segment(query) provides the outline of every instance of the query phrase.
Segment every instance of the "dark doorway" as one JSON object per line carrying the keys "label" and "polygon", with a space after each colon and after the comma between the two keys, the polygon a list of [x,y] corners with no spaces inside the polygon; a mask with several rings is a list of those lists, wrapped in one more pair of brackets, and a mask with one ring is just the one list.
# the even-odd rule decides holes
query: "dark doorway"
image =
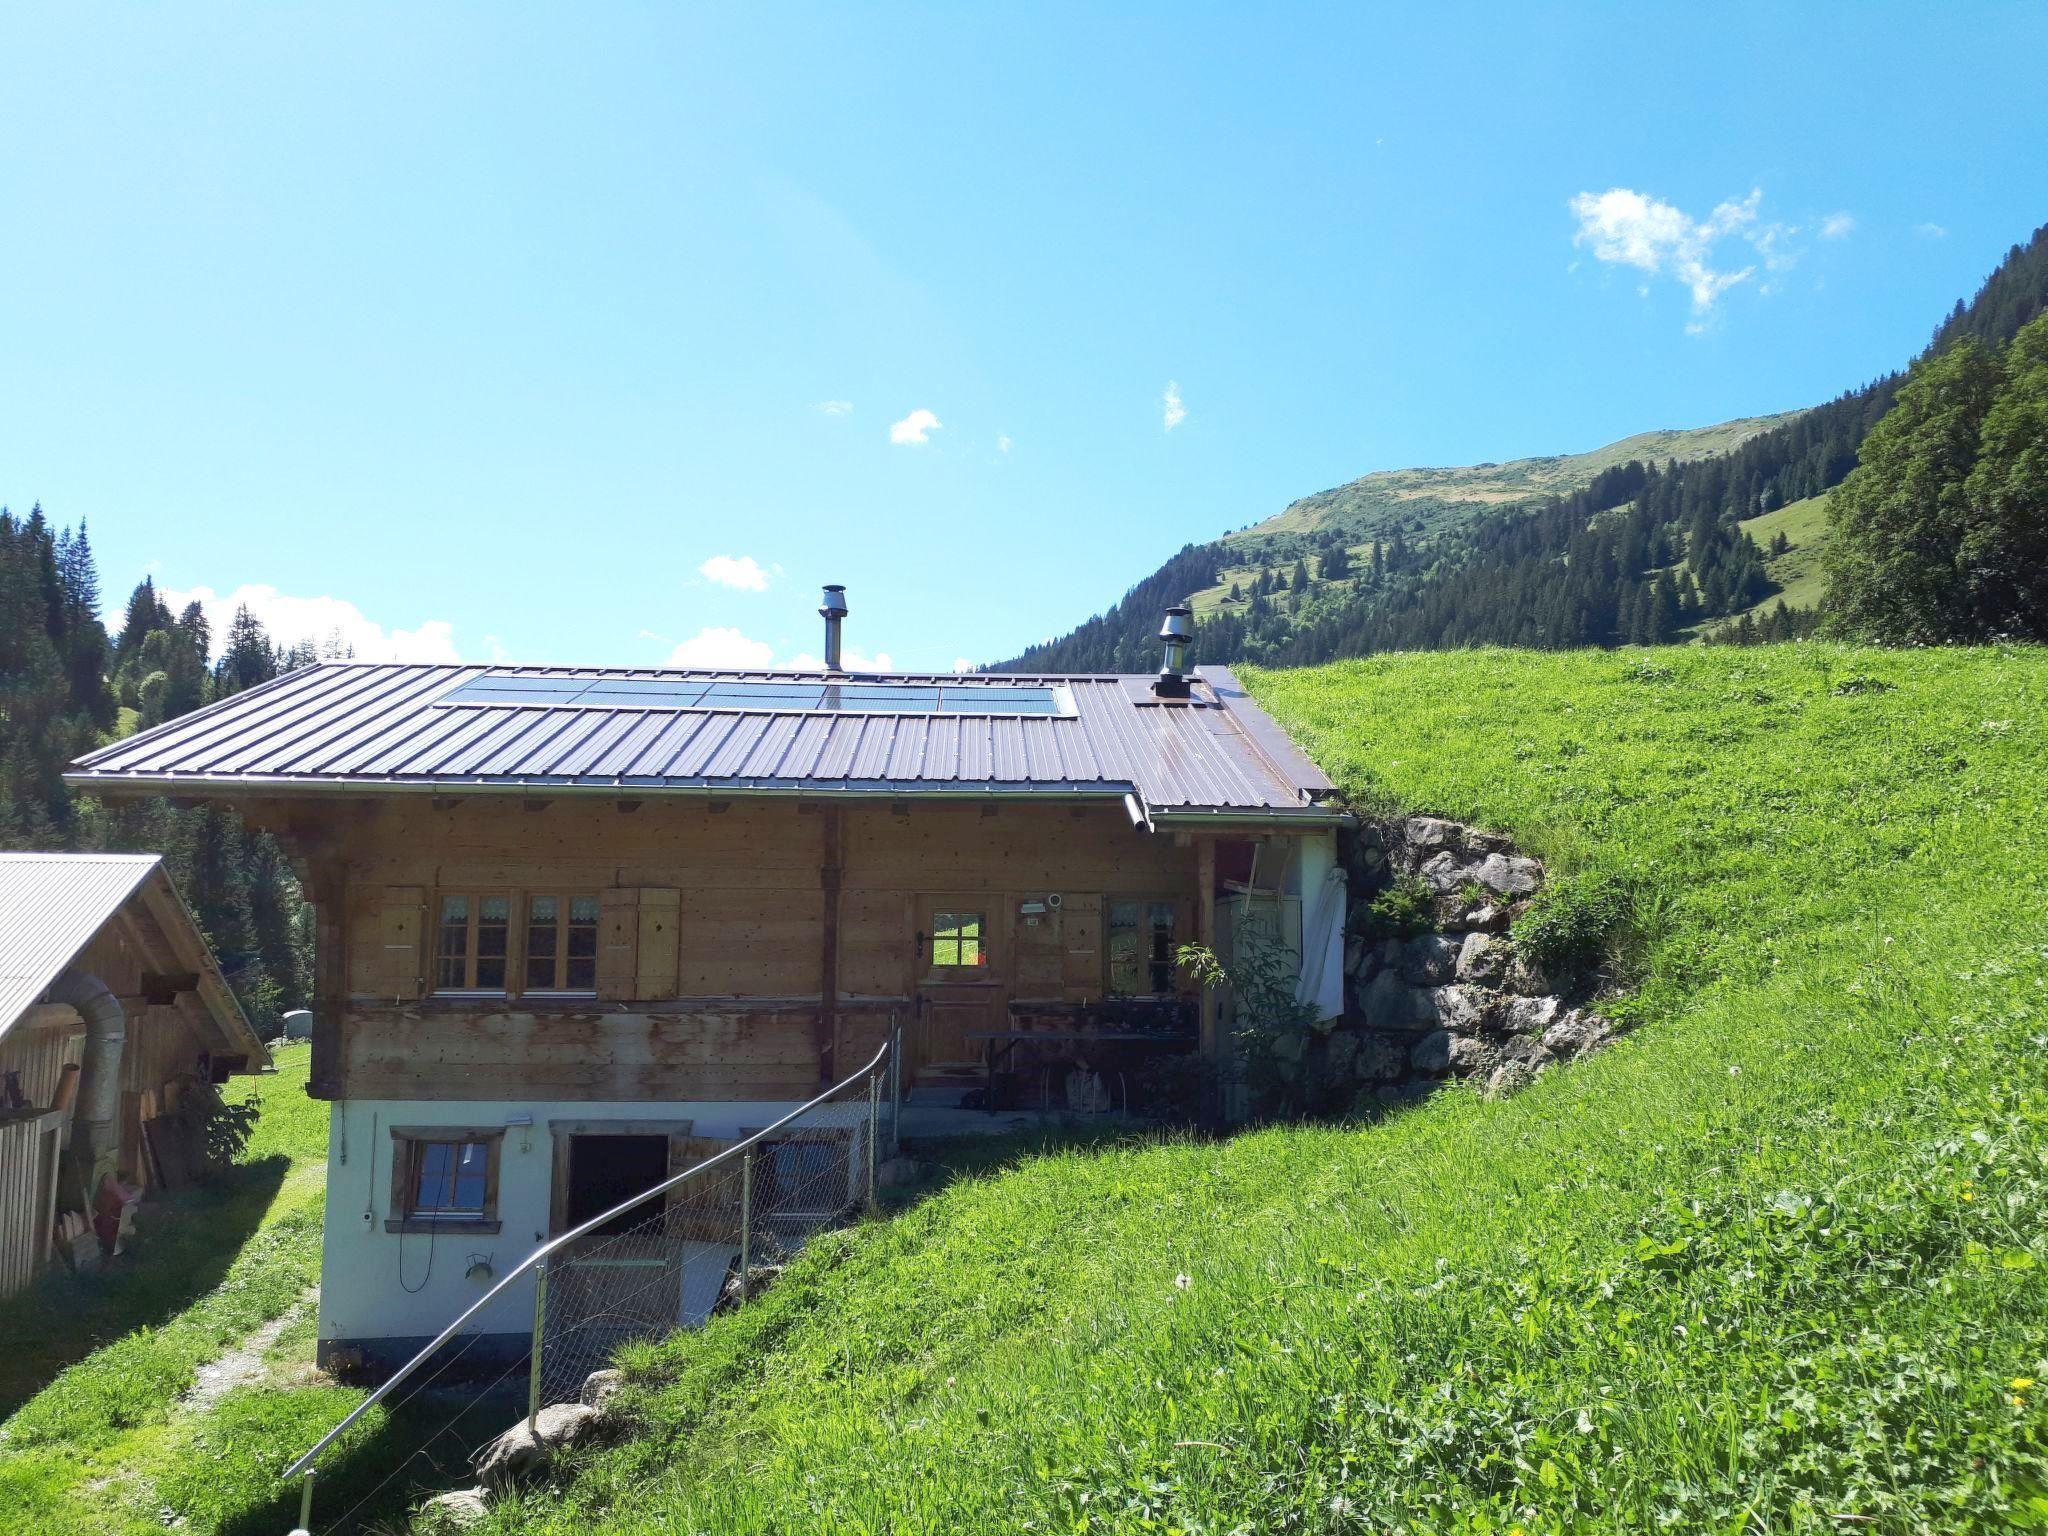
{"label": "dark doorway", "polygon": [[[658,1134],[578,1134],[571,1137],[565,1205],[566,1226],[570,1231],[607,1210],[662,1182],[669,1173],[669,1137]],[[657,1214],[658,1202],[647,1202],[594,1229],[595,1234],[611,1235],[629,1230]]]}

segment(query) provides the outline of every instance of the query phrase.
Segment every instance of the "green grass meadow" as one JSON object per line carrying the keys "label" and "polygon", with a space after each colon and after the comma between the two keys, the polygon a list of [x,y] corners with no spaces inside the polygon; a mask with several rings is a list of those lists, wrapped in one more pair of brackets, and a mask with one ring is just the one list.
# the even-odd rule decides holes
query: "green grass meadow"
{"label": "green grass meadow", "polygon": [[2025,649],[1907,653],[1801,646],[1613,653],[1408,655],[1249,677],[1252,687],[1361,806],[1434,811],[1510,831],[1549,859],[1562,888],[1630,890],[1623,1043],[1499,1103],[1454,1090],[1388,1121],[1051,1153],[953,1184],[904,1214],[823,1240],[755,1306],[634,1357],[634,1434],[493,1514],[493,1529],[526,1532],[1576,1532],[1935,1532],[2048,1527],[2048,1091],[2048,656]]}

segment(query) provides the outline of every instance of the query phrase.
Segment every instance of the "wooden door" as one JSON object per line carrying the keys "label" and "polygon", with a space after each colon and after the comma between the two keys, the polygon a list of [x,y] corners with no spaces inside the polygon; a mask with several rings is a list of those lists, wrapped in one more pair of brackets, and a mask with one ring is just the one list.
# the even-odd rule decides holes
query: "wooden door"
{"label": "wooden door", "polygon": [[987,1035],[1000,1029],[1007,1012],[1008,947],[1003,898],[984,895],[929,895],[919,901],[917,1025],[912,1035],[911,1066],[919,1070],[978,1067],[988,1047]]}

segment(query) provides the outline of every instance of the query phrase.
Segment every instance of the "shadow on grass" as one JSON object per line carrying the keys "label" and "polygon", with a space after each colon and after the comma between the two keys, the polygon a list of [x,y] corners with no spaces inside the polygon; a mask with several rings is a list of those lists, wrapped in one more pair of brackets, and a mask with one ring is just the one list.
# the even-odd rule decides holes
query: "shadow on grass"
{"label": "shadow on grass", "polygon": [[902,1139],[902,1155],[919,1163],[919,1174],[914,1180],[879,1192],[879,1204],[884,1214],[895,1214],[940,1191],[957,1180],[994,1174],[1032,1158],[1068,1152],[1083,1152],[1154,1146],[1170,1142],[1207,1138],[1211,1134],[1192,1124],[1162,1124],[1121,1120],[1046,1125],[1000,1135],[958,1135]]}
{"label": "shadow on grass", "polygon": [[[476,1483],[471,1460],[479,1449],[518,1420],[526,1410],[523,1385],[483,1393],[430,1393],[406,1402],[368,1434],[349,1436],[323,1459],[315,1482],[311,1529],[323,1536],[349,1536],[406,1531],[413,1511],[429,1496]],[[217,1536],[275,1536],[298,1525],[302,1484],[282,1485],[268,1500],[218,1515]]]}
{"label": "shadow on grass", "polygon": [[218,1285],[262,1220],[292,1164],[278,1154],[240,1167],[222,1181],[145,1202],[137,1214],[137,1231],[126,1252],[98,1272],[78,1275],[55,1263],[27,1290],[0,1302],[0,1337],[10,1342],[0,1359],[0,1419],[11,1414],[63,1370],[98,1348],[141,1327],[163,1325]]}

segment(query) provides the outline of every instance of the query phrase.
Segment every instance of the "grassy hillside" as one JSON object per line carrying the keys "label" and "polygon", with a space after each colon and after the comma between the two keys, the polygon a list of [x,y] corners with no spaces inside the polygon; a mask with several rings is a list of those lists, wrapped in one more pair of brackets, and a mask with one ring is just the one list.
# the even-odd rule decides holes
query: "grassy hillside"
{"label": "grassy hillside", "polygon": [[1418,468],[1371,473],[1347,484],[1297,500],[1279,514],[1228,537],[1224,543],[1244,547],[1256,566],[1256,552],[1274,534],[1319,533],[1334,529],[1364,537],[1392,515],[1429,528],[1479,510],[1563,494],[1585,487],[1598,473],[1637,460],[1645,463],[1700,459],[1724,453],[1799,414],[1747,418],[1703,428],[1643,432],[1587,452],[1451,468]]}
{"label": "grassy hillside", "polygon": [[2048,1102],[2039,1065],[2048,1022],[2048,655],[2022,649],[1904,653],[1806,646],[1618,653],[1404,655],[1252,677],[1252,685],[1358,800],[1430,809],[1512,830],[1567,872],[1560,890],[1632,890],[1635,1033],[1615,1049],[1498,1104],[1456,1091],[1388,1122],[1040,1157],[821,1246],[759,1304],[635,1361],[637,1437],[580,1461],[571,1480],[498,1511],[496,1529],[553,1532],[1164,1532],[1953,1531],[2048,1524]]}

